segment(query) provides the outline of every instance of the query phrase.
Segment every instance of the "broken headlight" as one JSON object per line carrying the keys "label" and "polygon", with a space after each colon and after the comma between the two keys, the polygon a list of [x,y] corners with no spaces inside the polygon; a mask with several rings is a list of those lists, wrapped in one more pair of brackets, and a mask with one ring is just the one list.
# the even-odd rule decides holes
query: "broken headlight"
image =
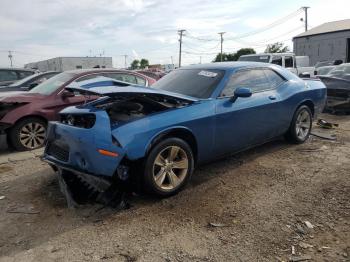
{"label": "broken headlight", "polygon": [[92,128],[94,125],[96,120],[96,116],[93,114],[61,114],[60,117],[61,117],[61,121],[60,122],[64,124],[81,128]]}

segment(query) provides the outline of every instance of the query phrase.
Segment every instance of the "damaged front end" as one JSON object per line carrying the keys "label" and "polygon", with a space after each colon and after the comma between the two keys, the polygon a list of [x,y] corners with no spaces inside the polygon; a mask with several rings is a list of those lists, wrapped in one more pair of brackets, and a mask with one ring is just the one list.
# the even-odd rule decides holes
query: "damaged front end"
{"label": "damaged front end", "polygon": [[134,89],[144,91],[138,87],[132,87],[133,91],[121,91],[109,94],[97,100],[81,106],[67,108],[60,112],[61,122],[49,122],[47,134],[47,141],[43,159],[50,164],[58,175],[60,187],[67,200],[67,204],[70,208],[89,202],[94,201],[110,206],[127,207],[124,198],[126,193],[131,192],[130,169],[135,167],[134,163],[128,159],[127,152],[132,147],[129,137],[134,135],[129,131],[121,134],[115,131],[120,127],[126,124],[167,110],[171,110],[188,105],[192,101],[168,95],[159,95],[154,91],[148,94],[149,90],[137,93]]}

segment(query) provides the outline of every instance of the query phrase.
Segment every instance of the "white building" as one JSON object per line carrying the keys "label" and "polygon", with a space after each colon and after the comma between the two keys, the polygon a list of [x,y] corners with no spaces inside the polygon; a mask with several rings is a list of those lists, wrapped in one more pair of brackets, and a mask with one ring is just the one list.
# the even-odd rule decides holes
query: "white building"
{"label": "white building", "polygon": [[26,68],[37,69],[43,72],[48,71],[64,71],[77,69],[100,68],[112,68],[113,66],[112,61],[112,57],[57,57],[51,59],[35,62],[29,63],[24,66]]}
{"label": "white building", "polygon": [[313,28],[310,30],[305,32],[298,35],[293,38],[294,45],[294,53],[298,56],[309,56],[311,65],[313,65],[320,61],[333,60],[341,60],[344,62],[350,62],[350,19],[344,20],[329,22]]}

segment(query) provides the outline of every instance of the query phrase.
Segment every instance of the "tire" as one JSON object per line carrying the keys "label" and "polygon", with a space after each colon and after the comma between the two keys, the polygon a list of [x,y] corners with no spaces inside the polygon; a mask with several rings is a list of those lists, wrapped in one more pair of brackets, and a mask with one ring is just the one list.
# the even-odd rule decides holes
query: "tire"
{"label": "tire", "polygon": [[10,141],[13,147],[18,151],[26,151],[35,149],[44,146],[45,137],[46,135],[47,125],[45,121],[39,118],[35,117],[29,117],[23,119],[19,121],[10,129],[9,136]]}
{"label": "tire", "polygon": [[192,149],[184,140],[177,138],[167,138],[154,146],[149,153],[145,160],[144,169],[144,175],[143,179],[145,191],[152,194],[163,197],[171,196],[179,192],[186,184],[189,180],[193,172],[194,166],[194,159]]}
{"label": "tire", "polygon": [[295,112],[290,126],[289,129],[285,135],[285,138],[290,142],[296,144],[300,144],[305,142],[309,137],[311,131],[312,125],[312,113],[309,107],[305,105],[301,105]]}

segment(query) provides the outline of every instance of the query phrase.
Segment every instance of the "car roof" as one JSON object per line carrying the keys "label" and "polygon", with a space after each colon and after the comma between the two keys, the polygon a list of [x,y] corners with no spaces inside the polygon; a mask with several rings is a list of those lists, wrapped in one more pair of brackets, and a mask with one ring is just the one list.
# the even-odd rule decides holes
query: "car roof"
{"label": "car roof", "polygon": [[181,69],[208,69],[227,70],[243,68],[247,67],[271,67],[271,64],[267,63],[257,62],[243,61],[239,61],[237,62],[220,62],[203,64],[193,65],[181,67]]}
{"label": "car roof", "polygon": [[12,67],[8,68],[4,68],[0,67],[0,70],[6,70],[19,71],[23,71],[34,72],[36,71],[32,69],[18,68],[10,68]]}
{"label": "car roof", "polygon": [[134,71],[127,70],[123,69],[107,68],[93,68],[91,69],[78,69],[65,71],[65,72],[72,73],[78,75],[85,75],[91,73],[112,72],[123,72],[132,74],[149,78],[149,77]]}

